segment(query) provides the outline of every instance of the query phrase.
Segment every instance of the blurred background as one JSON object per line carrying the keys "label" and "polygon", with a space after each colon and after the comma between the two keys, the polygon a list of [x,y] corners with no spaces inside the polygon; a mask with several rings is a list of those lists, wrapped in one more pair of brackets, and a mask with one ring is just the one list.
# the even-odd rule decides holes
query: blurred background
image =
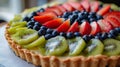
{"label": "blurred background", "polygon": [[[9,21],[12,17],[13,18],[14,15],[20,13],[25,9],[30,8],[35,6],[39,6],[45,4],[49,2],[56,1],[60,2],[71,1],[75,1],[73,0],[0,0],[0,22],[3,21],[1,22],[5,21]],[[114,3],[119,5],[120,7],[120,0],[101,0],[101,1],[109,3]]]}

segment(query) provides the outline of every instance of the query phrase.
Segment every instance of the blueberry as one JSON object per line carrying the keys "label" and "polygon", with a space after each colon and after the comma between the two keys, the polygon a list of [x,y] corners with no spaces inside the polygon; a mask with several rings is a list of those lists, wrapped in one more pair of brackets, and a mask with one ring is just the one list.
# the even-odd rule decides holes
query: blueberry
{"label": "blueberry", "polygon": [[84,15],[88,16],[89,13],[88,12],[84,12]]}
{"label": "blueberry", "polygon": [[52,36],[57,36],[59,33],[55,30],[52,32]]}
{"label": "blueberry", "polygon": [[82,35],[78,32],[76,32],[75,31],[74,36],[78,37],[76,36],[80,36]]}
{"label": "blueberry", "polygon": [[90,39],[88,35],[84,35],[83,38],[85,41],[86,42],[88,42]]}
{"label": "blueberry", "polygon": [[108,34],[108,38],[115,38],[115,35],[111,34]]}
{"label": "blueberry", "polygon": [[31,25],[26,26],[30,29],[33,29],[33,26]]}
{"label": "blueberry", "polygon": [[88,35],[90,39],[94,38],[94,36],[92,35]]}
{"label": "blueberry", "polygon": [[36,12],[32,12],[31,15],[33,16],[37,16],[37,13]]}
{"label": "blueberry", "polygon": [[38,25],[35,25],[34,24],[33,29],[38,31],[40,28]]}
{"label": "blueberry", "polygon": [[97,33],[96,36],[101,36],[103,34],[101,33]]}
{"label": "blueberry", "polygon": [[69,16],[70,15],[73,13],[69,12],[65,12],[62,17],[64,18],[68,18]]}
{"label": "blueberry", "polygon": [[80,20],[84,19],[82,13],[80,13],[79,12],[78,17]]}
{"label": "blueberry", "polygon": [[29,26],[30,25],[34,26],[34,23],[36,22],[30,21],[26,24]]}
{"label": "blueberry", "polygon": [[27,23],[30,19],[30,18],[26,16],[26,17],[23,18],[23,21],[27,21]]}
{"label": "blueberry", "polygon": [[41,8],[41,9],[36,12],[44,12],[45,11],[44,8]]}
{"label": "blueberry", "polygon": [[91,15],[95,16],[97,14],[94,12],[90,12],[89,15]]}
{"label": "blueberry", "polygon": [[74,13],[72,14],[77,14],[81,11],[78,10],[76,10],[72,12]]}
{"label": "blueberry", "polygon": [[107,38],[108,36],[108,34],[106,33],[102,33],[101,37],[103,40]]}
{"label": "blueberry", "polygon": [[39,36],[44,35],[46,34],[46,30],[42,29],[41,28],[38,32],[38,34]]}
{"label": "blueberry", "polygon": [[46,32],[47,34],[51,34],[53,31],[53,30],[48,28]]}
{"label": "blueberry", "polygon": [[42,25],[38,22],[35,22],[35,26],[36,25],[40,27]]}
{"label": "blueberry", "polygon": [[78,15],[74,15],[70,16],[70,22],[72,26],[72,22],[73,24],[76,18],[77,20]]}
{"label": "blueberry", "polygon": [[116,36],[118,35],[118,32],[115,30],[110,30],[110,32],[109,33]]}
{"label": "blueberry", "polygon": [[120,28],[115,28],[115,29],[119,34],[120,32]]}
{"label": "blueberry", "polygon": [[74,34],[72,32],[68,32],[66,36],[69,40],[70,39],[74,37]]}
{"label": "blueberry", "polygon": [[90,18],[89,21],[92,22],[97,20],[94,18]]}
{"label": "blueberry", "polygon": [[95,36],[95,40],[96,39],[102,40],[101,36]]}
{"label": "blueberry", "polygon": [[82,24],[81,19],[77,18],[76,21],[80,24]]}
{"label": "blueberry", "polygon": [[66,37],[66,33],[62,32],[61,31],[59,35],[62,36]]}
{"label": "blueberry", "polygon": [[43,26],[42,26],[39,28],[46,30],[47,30],[47,27]]}
{"label": "blueberry", "polygon": [[89,20],[91,18],[95,18],[95,16],[93,15],[88,15]]}
{"label": "blueberry", "polygon": [[100,15],[96,15],[98,21],[99,20],[104,18]]}
{"label": "blueberry", "polygon": [[50,34],[46,34],[45,36],[45,40],[46,38],[47,40],[51,38],[53,36]]}

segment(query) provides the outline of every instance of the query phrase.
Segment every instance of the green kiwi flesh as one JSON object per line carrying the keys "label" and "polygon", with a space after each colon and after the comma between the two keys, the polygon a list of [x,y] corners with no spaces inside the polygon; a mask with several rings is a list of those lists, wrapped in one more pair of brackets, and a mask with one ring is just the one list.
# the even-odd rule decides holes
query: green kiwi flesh
{"label": "green kiwi flesh", "polygon": [[68,50],[68,46],[67,41],[64,37],[60,36],[55,36],[57,37],[54,37],[48,40],[45,46],[46,50],[46,55],[52,55],[59,56],[64,54],[66,50],[67,51]]}
{"label": "green kiwi flesh", "polygon": [[80,54],[85,47],[86,45],[85,41],[80,37],[75,37],[77,38],[69,39],[68,38],[69,50],[69,55],[72,56],[76,56]]}
{"label": "green kiwi flesh", "polygon": [[120,54],[120,41],[113,39],[107,39],[103,41],[103,42],[105,46],[103,54],[109,56],[115,56]]}

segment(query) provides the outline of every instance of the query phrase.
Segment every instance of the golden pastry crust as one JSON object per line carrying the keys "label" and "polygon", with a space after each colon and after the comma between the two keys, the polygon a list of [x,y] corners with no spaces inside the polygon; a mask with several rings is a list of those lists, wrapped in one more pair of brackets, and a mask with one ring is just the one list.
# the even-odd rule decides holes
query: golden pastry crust
{"label": "golden pastry crust", "polygon": [[20,57],[22,59],[26,60],[28,62],[32,63],[37,66],[48,67],[107,67],[105,66],[110,67],[120,67],[120,56],[113,56],[109,57],[104,55],[91,56],[87,57],[82,56],[68,57],[62,58],[55,56],[43,56],[40,54],[38,54],[30,50],[22,48],[21,46],[16,43],[11,39],[10,35],[7,30],[9,27],[9,26],[7,23],[5,34],[5,36],[9,44],[9,45],[13,51],[14,51],[16,55]]}

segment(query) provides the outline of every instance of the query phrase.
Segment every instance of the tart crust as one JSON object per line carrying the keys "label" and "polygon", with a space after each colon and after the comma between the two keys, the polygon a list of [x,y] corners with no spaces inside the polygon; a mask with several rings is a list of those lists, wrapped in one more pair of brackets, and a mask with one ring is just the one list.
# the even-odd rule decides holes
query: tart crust
{"label": "tart crust", "polygon": [[16,43],[11,39],[10,35],[7,30],[9,28],[9,24],[7,24],[5,34],[5,36],[9,44],[10,48],[14,51],[16,55],[20,57],[22,59],[26,60],[26,61],[31,63],[35,65],[35,66],[48,67],[120,67],[120,56],[113,56],[109,57],[104,55],[91,56],[87,57],[82,56],[68,57],[62,58],[55,56],[43,56],[40,54],[34,52],[30,50],[22,48],[21,46]]}

